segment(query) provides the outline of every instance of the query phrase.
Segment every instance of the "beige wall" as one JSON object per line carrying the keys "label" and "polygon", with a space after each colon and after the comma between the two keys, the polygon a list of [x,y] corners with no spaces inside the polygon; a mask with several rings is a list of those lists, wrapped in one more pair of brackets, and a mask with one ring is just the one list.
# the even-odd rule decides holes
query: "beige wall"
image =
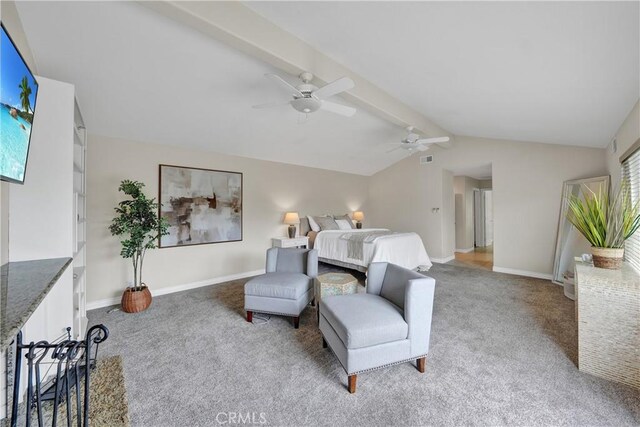
{"label": "beige wall", "polygon": [[454,183],[454,175],[450,170],[443,169],[442,173],[443,183],[443,199],[441,212],[443,236],[442,243],[443,247],[441,253],[453,255],[455,247],[455,206]]}
{"label": "beige wall", "polygon": [[492,187],[492,180],[490,179],[483,179],[485,180],[480,180],[478,181],[479,185],[479,188],[484,189],[491,189]]}
{"label": "beige wall", "polygon": [[152,250],[145,259],[144,280],[155,290],[264,269],[265,251],[271,245],[270,237],[286,236],[286,227],[282,222],[285,211],[299,211],[301,215],[327,213],[341,214],[361,209],[367,213],[368,177],[329,171],[153,144],[141,143],[90,135],[88,146],[88,270],[88,303],[119,296],[130,278],[131,272],[130,262],[119,257],[119,243],[107,230],[114,208],[121,198],[117,190],[120,180],[127,178],[146,183],[146,194],[155,198],[158,193],[158,164],[169,164],[243,172],[244,241],[237,242]]}
{"label": "beige wall", "polygon": [[7,263],[9,259],[9,217],[9,184],[2,182],[0,185],[0,265]]}
{"label": "beige wall", "polygon": [[37,68],[19,17],[16,6],[14,1],[2,0],[0,3],[0,16],[3,24],[26,62],[33,73],[37,75]]}
{"label": "beige wall", "polygon": [[607,151],[607,167],[612,179],[612,183],[615,187],[619,184],[621,177],[621,167],[619,159],[640,137],[640,99],[635,105],[615,135],[617,146],[617,151],[613,153],[610,145]]}
{"label": "beige wall", "polygon": [[[450,185],[444,181],[443,170],[459,170],[491,163],[494,213],[494,264],[498,270],[510,269],[546,276],[551,274],[563,181],[606,174],[605,150],[542,144],[506,141],[457,136],[454,148],[444,149],[435,146],[430,153],[434,155],[433,163],[420,165],[418,156],[412,156],[374,175],[371,179],[369,204],[371,225],[389,227],[399,231],[416,231],[421,235],[430,256],[437,259],[450,257],[453,253],[445,251],[455,244],[442,241],[451,238],[448,232],[442,232],[449,219],[442,217],[448,210],[443,208],[443,193]],[[431,208],[440,208],[440,212],[433,212]]]}
{"label": "beige wall", "polygon": [[[4,0],[0,2],[0,19],[27,63],[33,72],[37,73],[34,60],[29,46],[27,42],[17,10],[13,1],[6,1]],[[0,182],[0,265],[9,261],[9,200],[10,184]]]}

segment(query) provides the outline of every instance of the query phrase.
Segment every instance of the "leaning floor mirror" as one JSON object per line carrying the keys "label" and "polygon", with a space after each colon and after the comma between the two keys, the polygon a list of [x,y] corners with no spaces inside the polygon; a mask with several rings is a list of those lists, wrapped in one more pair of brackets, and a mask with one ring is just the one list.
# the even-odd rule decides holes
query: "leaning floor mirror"
{"label": "leaning floor mirror", "polygon": [[564,284],[565,280],[565,276],[569,277],[573,277],[574,264],[574,258],[586,253],[590,253],[590,245],[586,239],[574,228],[567,218],[568,204],[568,200],[571,195],[582,197],[584,186],[597,193],[602,190],[607,194],[609,190],[610,182],[610,176],[603,176],[591,178],[565,181],[562,196],[557,241],[554,264],[553,277],[553,282],[557,284]]}

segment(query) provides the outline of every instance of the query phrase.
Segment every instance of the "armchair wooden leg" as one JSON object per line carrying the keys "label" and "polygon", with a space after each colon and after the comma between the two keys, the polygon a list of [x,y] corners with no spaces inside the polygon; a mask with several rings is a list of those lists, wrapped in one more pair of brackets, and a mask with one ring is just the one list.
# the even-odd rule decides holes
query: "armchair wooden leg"
{"label": "armchair wooden leg", "polygon": [[426,357],[422,357],[417,359],[417,368],[420,373],[424,373],[425,371],[426,361]]}
{"label": "armchair wooden leg", "polygon": [[354,394],[356,391],[356,387],[357,375],[353,374],[355,375],[349,375],[348,378],[348,389],[349,393]]}
{"label": "armchair wooden leg", "polygon": [[323,348],[327,348],[328,346],[328,345],[324,337],[322,337],[322,346]]}
{"label": "armchair wooden leg", "polygon": [[252,323],[253,313],[252,311],[247,311],[246,314],[246,321]]}
{"label": "armchair wooden leg", "polygon": [[299,318],[300,320],[299,316],[297,317],[293,317],[293,321],[294,327],[295,329],[299,329]]}

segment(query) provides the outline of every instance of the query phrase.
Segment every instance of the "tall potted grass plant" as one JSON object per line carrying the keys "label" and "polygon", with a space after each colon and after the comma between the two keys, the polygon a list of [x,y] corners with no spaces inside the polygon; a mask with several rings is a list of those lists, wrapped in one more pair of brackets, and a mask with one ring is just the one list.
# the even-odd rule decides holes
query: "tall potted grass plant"
{"label": "tall potted grass plant", "polygon": [[601,188],[597,193],[585,185],[581,188],[582,197],[575,195],[570,196],[568,202],[569,209],[567,215],[569,221],[587,240],[592,246],[592,251],[594,266],[599,268],[616,269],[621,268],[624,252],[624,242],[633,235],[640,226],[640,202],[633,203],[629,186],[622,184],[612,196]]}

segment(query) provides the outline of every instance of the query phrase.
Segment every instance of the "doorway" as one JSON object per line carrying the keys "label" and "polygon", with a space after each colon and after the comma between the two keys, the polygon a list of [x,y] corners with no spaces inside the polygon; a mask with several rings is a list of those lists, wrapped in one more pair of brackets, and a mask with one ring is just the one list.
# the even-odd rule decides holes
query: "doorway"
{"label": "doorway", "polygon": [[483,269],[491,271],[493,267],[493,232],[494,228],[492,175],[491,164],[458,171],[454,176],[455,210],[455,225],[456,239],[455,260],[451,263],[463,266]]}

